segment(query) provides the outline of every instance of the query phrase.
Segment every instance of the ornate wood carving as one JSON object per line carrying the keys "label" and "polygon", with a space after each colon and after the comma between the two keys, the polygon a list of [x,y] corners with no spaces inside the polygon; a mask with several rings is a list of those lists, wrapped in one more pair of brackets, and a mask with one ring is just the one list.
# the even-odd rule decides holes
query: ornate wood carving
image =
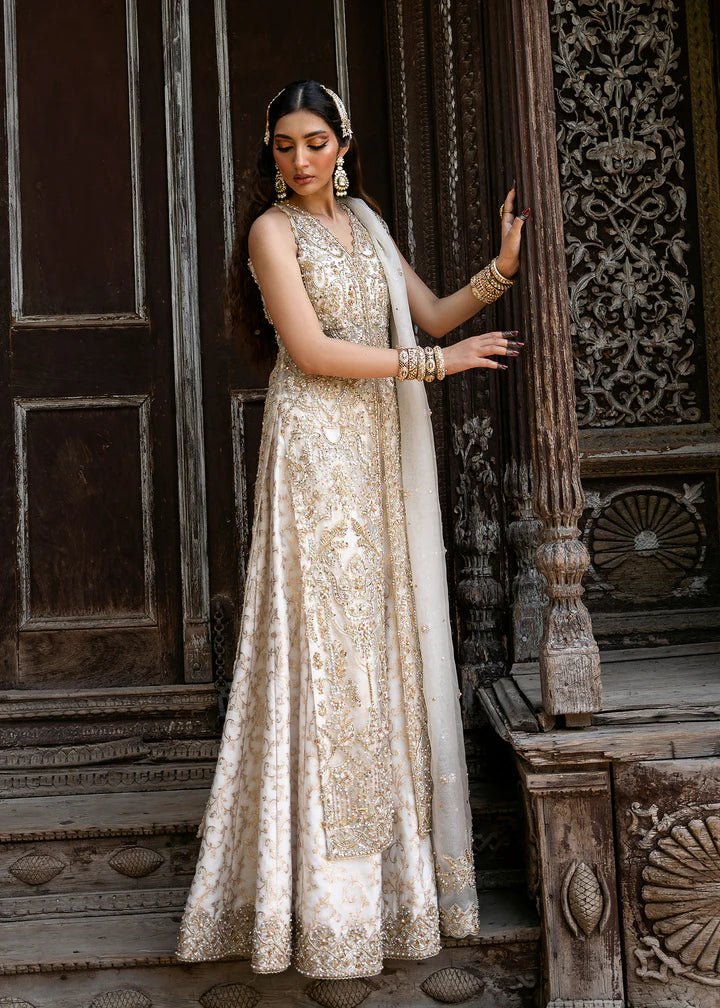
{"label": "ornate wood carving", "polygon": [[558,103],[561,113],[557,134],[568,267],[572,332],[577,345],[576,372],[579,425],[601,427],[695,423],[704,415],[691,379],[697,369],[698,352],[695,292],[688,269],[687,203],[685,175],[685,134],[677,111],[683,104],[677,1],[661,0],[652,18],[645,6],[625,0],[572,6],[556,0],[551,11]]}
{"label": "ornate wood carving", "polygon": [[484,989],[484,984],[480,977],[468,970],[451,967],[434,972],[420,985],[420,989],[430,998],[441,1004],[460,1004],[469,1000],[479,994]]}
{"label": "ornate wood carving", "polygon": [[453,447],[459,462],[457,502],[454,511],[456,517],[454,532],[459,559],[456,589],[462,625],[459,653],[466,710],[472,709],[474,690],[504,674],[504,654],[497,633],[503,602],[502,588],[494,575],[493,566],[497,556],[500,536],[496,490],[497,480],[489,455],[490,439],[494,432],[488,416],[467,418],[461,426],[453,424]]}
{"label": "ornate wood carving", "polygon": [[308,998],[323,1008],[355,1008],[364,1002],[373,991],[371,985],[363,979],[350,979],[348,980],[318,980],[308,986],[305,991]]}
{"label": "ornate wood carving", "polygon": [[518,662],[526,661],[537,657],[542,637],[545,611],[547,607],[546,584],[535,563],[536,553],[541,540],[542,524],[536,516],[533,509],[529,465],[513,460],[506,469],[505,484],[505,496],[512,510],[512,519],[507,528],[507,540],[516,555],[517,567],[512,586],[514,659]]}
{"label": "ornate wood carving", "polygon": [[254,1008],[262,997],[253,987],[239,983],[217,984],[204,992],[199,999],[202,1008]]}
{"label": "ornate wood carving", "polygon": [[577,523],[584,504],[580,478],[561,199],[557,159],[550,36],[547,4],[542,0],[510,0],[514,24],[524,24],[515,52],[518,89],[519,160],[518,171],[527,203],[533,207],[534,217],[526,232],[527,288],[530,315],[529,326],[533,335],[526,350],[533,392],[531,422],[532,458],[536,512],[544,523],[543,541],[538,550],[537,563],[548,584],[549,607],[539,654],[544,708],[547,714],[581,714],[601,709],[599,654],[588,613],[583,603],[581,580],[589,564],[589,554],[579,539]]}

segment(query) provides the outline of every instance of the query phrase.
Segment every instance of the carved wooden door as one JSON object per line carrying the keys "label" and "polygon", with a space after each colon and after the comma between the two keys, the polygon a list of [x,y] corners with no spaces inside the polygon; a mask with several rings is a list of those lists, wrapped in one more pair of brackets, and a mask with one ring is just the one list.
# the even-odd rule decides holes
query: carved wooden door
{"label": "carved wooden door", "polygon": [[5,134],[3,146],[3,253],[0,292],[2,307],[0,492],[3,506],[0,539],[3,572],[0,608],[0,683],[6,687],[54,689],[172,683],[183,677],[178,544],[178,508],[173,365],[173,334],[170,291],[161,5],[124,0],[4,0]]}
{"label": "carved wooden door", "polygon": [[615,1],[585,4],[578,20],[561,1],[550,5],[554,44],[559,149],[576,360],[576,382],[584,483],[587,499],[583,534],[593,561],[585,587],[596,633],[600,639],[636,645],[714,639],[720,631],[719,470],[720,446],[720,192],[717,125],[717,10],[708,0],[631,4]]}

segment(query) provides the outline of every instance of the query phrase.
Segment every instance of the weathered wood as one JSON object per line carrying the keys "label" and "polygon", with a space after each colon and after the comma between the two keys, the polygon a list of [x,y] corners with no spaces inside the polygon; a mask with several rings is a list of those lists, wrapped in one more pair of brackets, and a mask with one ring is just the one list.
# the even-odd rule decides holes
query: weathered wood
{"label": "weathered wood", "polygon": [[561,196],[558,172],[549,14],[546,0],[511,0],[512,24],[523,26],[515,45],[518,125],[520,136],[518,174],[524,199],[534,212],[526,229],[527,268],[524,277],[528,291],[531,339],[526,350],[531,376],[531,439],[535,508],[544,525],[543,540],[537,552],[537,563],[548,584],[549,605],[539,654],[544,709],[548,715],[597,711],[601,706],[600,662],[589,615],[582,601],[582,577],[589,564],[589,555],[578,537],[578,522],[584,502],[580,476]]}
{"label": "weathered wood", "polygon": [[521,765],[521,773],[532,811],[535,841],[537,845],[546,969],[546,1002],[608,1002],[622,1008],[624,995],[616,886],[610,775],[606,772],[536,774]]}
{"label": "weathered wood", "polygon": [[532,732],[538,731],[538,724],[532,709],[512,678],[506,677],[496,682],[493,687],[493,691],[511,728],[517,730]]}
{"label": "weathered wood", "polygon": [[628,997],[634,1008],[650,1008],[662,1004],[692,1005],[696,1008],[714,1008],[718,1003],[720,971],[714,939],[715,927],[712,893],[720,876],[720,845],[717,838],[717,818],[720,807],[720,759],[668,760],[632,763],[615,769],[616,818],[618,833],[618,861],[622,865],[620,891],[627,962]]}

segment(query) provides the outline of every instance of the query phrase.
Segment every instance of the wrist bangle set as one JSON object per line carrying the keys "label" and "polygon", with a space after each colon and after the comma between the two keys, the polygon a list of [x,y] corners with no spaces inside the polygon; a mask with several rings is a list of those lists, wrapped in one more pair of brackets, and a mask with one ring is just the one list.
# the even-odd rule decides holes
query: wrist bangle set
{"label": "wrist bangle set", "polygon": [[497,267],[497,261],[495,257],[486,267],[471,278],[470,283],[473,295],[484,304],[489,304],[497,300],[515,283],[501,274]]}
{"label": "wrist bangle set", "polygon": [[429,347],[414,346],[401,348],[398,352],[399,362],[397,381],[412,380],[423,380],[427,382],[444,379],[446,373],[443,352],[439,346]]}

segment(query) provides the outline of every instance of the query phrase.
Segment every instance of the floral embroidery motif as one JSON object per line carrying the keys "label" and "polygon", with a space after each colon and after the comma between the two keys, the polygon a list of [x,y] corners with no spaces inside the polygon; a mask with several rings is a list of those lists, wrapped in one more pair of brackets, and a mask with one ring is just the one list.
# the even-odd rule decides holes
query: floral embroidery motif
{"label": "floral embroidery motif", "polygon": [[447,869],[436,868],[436,877],[440,893],[459,891],[468,886],[475,888],[476,883],[473,857],[471,850],[466,850],[461,857],[455,859],[448,856],[443,857],[443,862],[447,865]]}

